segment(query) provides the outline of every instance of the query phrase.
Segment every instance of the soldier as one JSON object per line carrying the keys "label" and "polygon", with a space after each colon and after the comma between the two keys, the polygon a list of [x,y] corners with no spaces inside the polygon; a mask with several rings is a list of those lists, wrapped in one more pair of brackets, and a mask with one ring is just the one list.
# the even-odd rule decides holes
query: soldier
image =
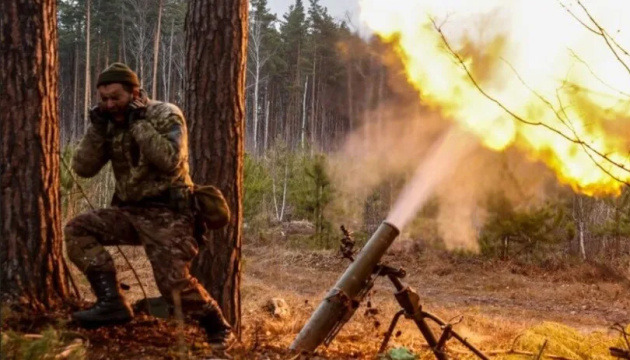
{"label": "soldier", "polygon": [[72,159],[72,168],[81,177],[95,176],[107,162],[111,162],[116,184],[111,207],[83,213],[69,221],[64,230],[68,256],[86,276],[97,298],[97,302],[92,308],[72,314],[73,320],[91,327],[130,321],[135,315],[120,291],[113,260],[104,247],[110,245],[143,245],[151,264],[158,288],[164,298],[172,304],[174,292],[180,295],[183,310],[198,320],[200,325],[207,333],[210,344],[219,347],[227,347],[235,338],[217,303],[189,272],[190,264],[199,251],[194,234],[194,220],[188,199],[192,182],[189,174],[187,132],[184,116],[179,108],[172,104],[147,99],[145,92],[140,89],[137,75],[124,64],[114,63],[100,74],[96,86],[102,102],[90,111],[90,124]]}

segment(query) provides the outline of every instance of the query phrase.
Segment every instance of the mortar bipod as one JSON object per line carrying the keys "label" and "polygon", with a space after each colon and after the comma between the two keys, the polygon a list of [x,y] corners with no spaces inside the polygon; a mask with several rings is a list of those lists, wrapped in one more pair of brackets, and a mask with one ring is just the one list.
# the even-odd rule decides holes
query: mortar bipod
{"label": "mortar bipod", "polygon": [[[381,268],[377,275],[383,276],[387,276],[396,288],[395,297],[402,309],[395,314],[392,320],[379,349],[378,353],[384,352],[399,320],[403,315],[407,318],[413,320],[416,325],[427,342],[430,348],[438,360],[446,360],[448,359],[445,349],[446,342],[451,338],[455,338],[472,352],[479,358],[485,360],[490,359],[460,335],[452,329],[452,324],[448,324],[433,314],[423,311],[419,295],[410,287],[402,283],[400,279],[405,276],[404,270],[398,269],[394,269],[386,265],[378,264]],[[440,325],[442,332],[438,340],[433,332],[426,322],[427,318]]]}

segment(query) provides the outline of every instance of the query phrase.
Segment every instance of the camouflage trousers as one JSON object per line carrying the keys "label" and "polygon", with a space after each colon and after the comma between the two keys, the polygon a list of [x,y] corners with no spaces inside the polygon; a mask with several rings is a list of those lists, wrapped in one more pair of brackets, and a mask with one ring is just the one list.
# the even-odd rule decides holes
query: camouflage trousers
{"label": "camouflage trousers", "polygon": [[194,225],[193,216],[188,213],[177,213],[165,207],[113,207],[83,213],[69,221],[64,230],[68,257],[84,273],[92,271],[115,272],[113,259],[104,246],[121,245],[132,245],[143,246],[151,264],[158,289],[164,298],[172,304],[174,291],[180,294],[182,303],[192,310],[201,309],[214,300],[190,273],[190,264],[198,252],[198,247],[194,234]]}

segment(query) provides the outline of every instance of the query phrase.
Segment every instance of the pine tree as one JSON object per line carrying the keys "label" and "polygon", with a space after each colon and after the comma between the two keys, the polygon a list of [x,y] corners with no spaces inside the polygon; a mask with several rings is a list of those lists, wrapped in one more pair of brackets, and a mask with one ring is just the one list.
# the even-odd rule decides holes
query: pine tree
{"label": "pine tree", "polygon": [[62,250],[61,215],[59,192],[59,125],[57,109],[57,80],[58,70],[56,4],[55,0],[41,0],[22,2],[0,2],[0,62],[5,65],[0,68],[0,107],[0,140],[3,145],[0,160],[0,218],[3,222],[0,237],[0,280],[2,298],[30,308],[40,310],[58,305],[68,296],[66,272],[63,265]]}
{"label": "pine tree", "polygon": [[[187,66],[186,112],[188,116],[192,175],[195,182],[201,184],[213,184],[223,192],[231,210],[231,219],[225,229],[213,232],[211,244],[200,252],[193,267],[193,272],[220,304],[226,317],[233,325],[236,331],[240,332],[240,292],[242,209],[243,158],[243,136],[245,115],[244,104],[245,69],[247,40],[247,0],[191,0],[186,20]],[[219,25],[227,23],[235,25],[227,29]]]}
{"label": "pine tree", "polygon": [[301,113],[301,106],[303,94],[305,56],[304,55],[305,49],[307,45],[307,37],[308,25],[306,21],[305,9],[301,0],[296,0],[295,4],[290,6],[288,11],[283,17],[284,20],[280,28],[280,32],[282,41],[281,56],[284,61],[283,78],[283,89],[285,96],[283,97],[281,106],[285,109],[283,129],[286,143],[287,142],[292,149],[296,146],[300,127]]}
{"label": "pine tree", "polygon": [[[251,123],[250,128],[252,146],[251,147],[252,152],[256,154],[260,152],[260,116],[266,113],[265,108],[266,102],[261,101],[266,94],[260,94],[269,86],[263,86],[263,81],[268,82],[276,66],[278,50],[280,43],[279,35],[275,27],[276,16],[270,13],[266,0],[254,0],[251,4],[249,27],[248,62],[248,81],[252,91],[249,96],[251,100],[249,102],[248,111],[251,115]],[[269,124],[265,123],[264,129],[268,129]],[[265,121],[268,121],[268,117],[264,117]],[[263,140],[263,147],[265,143]]]}

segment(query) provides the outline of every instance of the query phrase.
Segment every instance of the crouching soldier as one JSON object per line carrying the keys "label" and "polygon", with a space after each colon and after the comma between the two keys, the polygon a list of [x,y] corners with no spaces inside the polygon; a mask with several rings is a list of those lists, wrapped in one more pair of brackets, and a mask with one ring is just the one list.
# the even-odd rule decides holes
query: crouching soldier
{"label": "crouching soldier", "polygon": [[174,292],[179,294],[184,312],[193,316],[207,333],[209,342],[216,347],[225,347],[232,343],[234,336],[217,303],[189,272],[191,262],[198,252],[198,247],[194,234],[194,218],[188,202],[188,195],[192,182],[189,174],[187,132],[185,120],[180,109],[172,104],[149,100],[139,86],[137,75],[124,64],[115,63],[101,73],[96,85],[102,102],[90,111],[90,124],[73,157],[72,168],[81,177],[95,176],[107,162],[111,162],[116,184],[111,207],[83,213],[68,222],[64,230],[68,256],[86,276],[97,298],[97,302],[92,308],[74,313],[72,318],[83,325],[93,327],[130,321],[135,315],[120,291],[113,260],[104,247],[110,245],[143,245],[152,266],[157,285],[164,298],[172,304]]}

